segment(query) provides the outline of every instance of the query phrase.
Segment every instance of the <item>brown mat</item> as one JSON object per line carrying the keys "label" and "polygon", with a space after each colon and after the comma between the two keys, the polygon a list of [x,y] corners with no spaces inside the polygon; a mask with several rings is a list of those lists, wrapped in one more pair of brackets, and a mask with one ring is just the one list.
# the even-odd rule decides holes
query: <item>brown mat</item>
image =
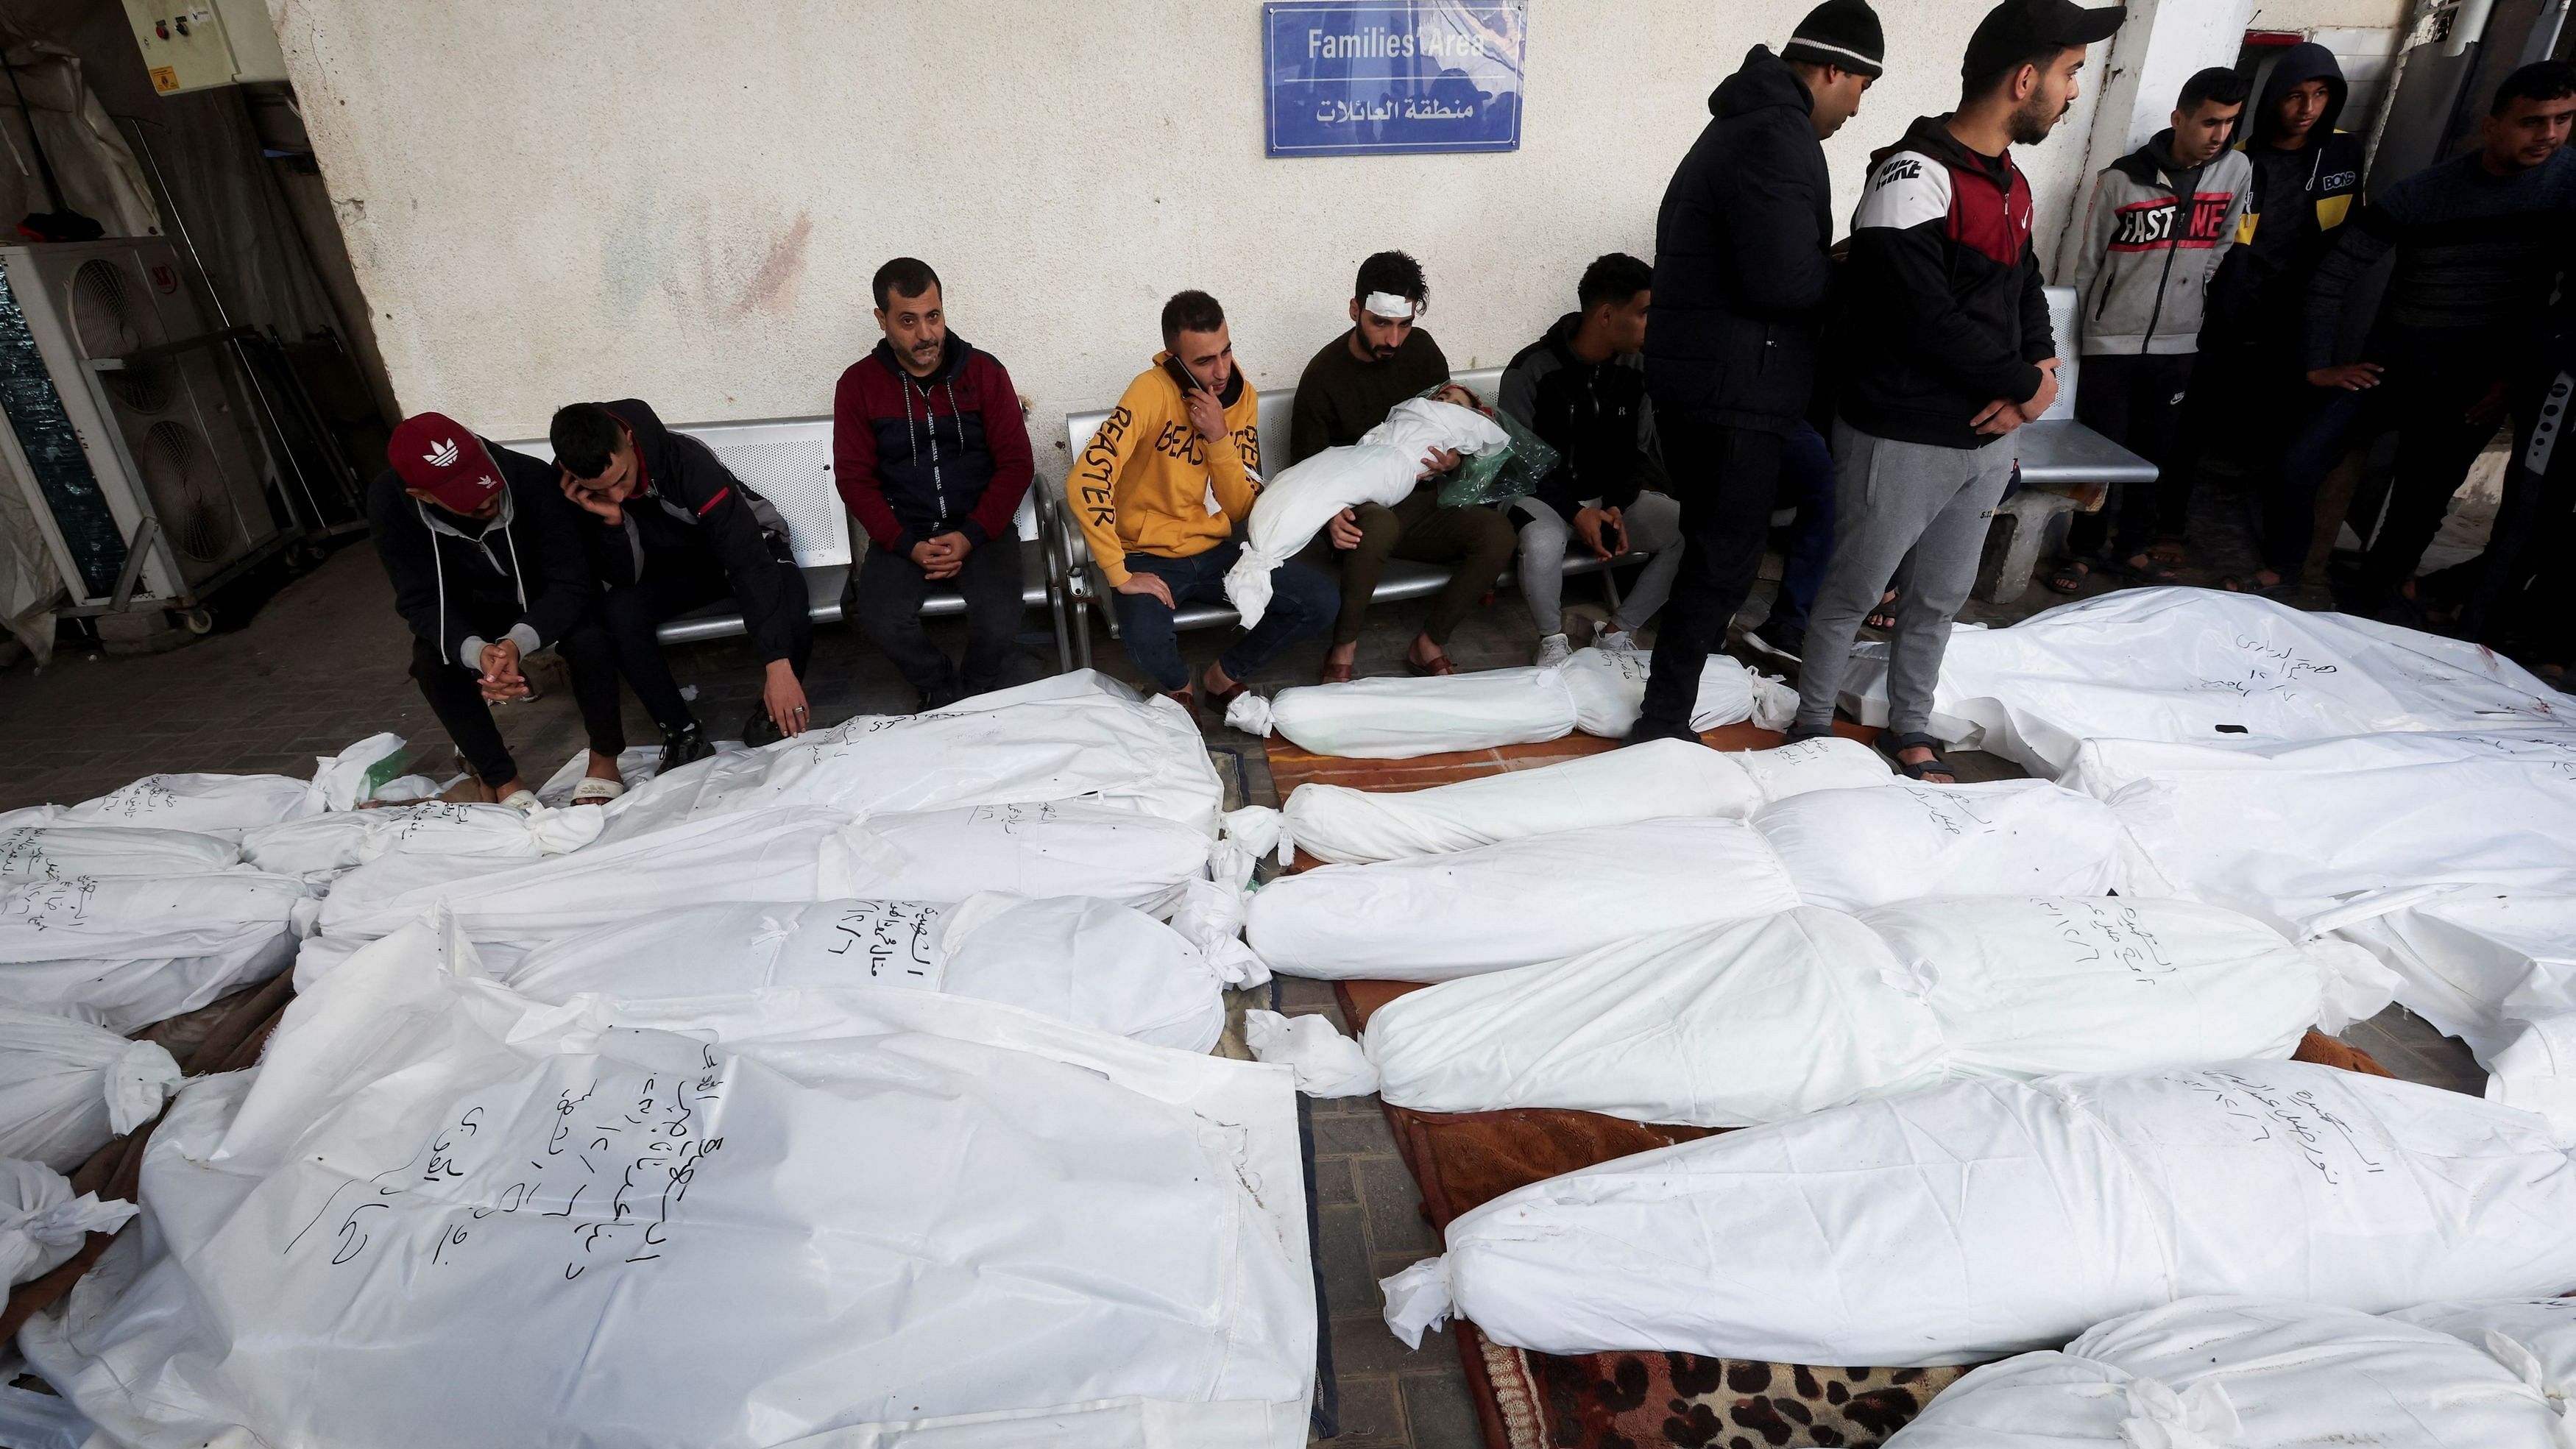
{"label": "brown mat", "polygon": [[[1740,1444],[1768,1449],[1876,1445],[1912,1420],[1935,1393],[1966,1372],[1965,1368],[1881,1369],[1770,1364],[1651,1352],[1619,1352],[1560,1357],[1495,1345],[1462,1319],[1452,1322],[1489,1449],[1702,1449]],[[1476,1206],[1522,1186],[1624,1156],[1713,1135],[1708,1128],[1639,1124],[1588,1112],[1545,1109],[1445,1115],[1383,1106],[1404,1161],[1421,1190],[1424,1215],[1437,1231]],[[1338,1002],[1354,1034],[1376,1009],[1422,984],[1375,981],[1337,983]],[[2382,1076],[2391,1075],[2361,1050],[2311,1031],[2293,1058]]]}

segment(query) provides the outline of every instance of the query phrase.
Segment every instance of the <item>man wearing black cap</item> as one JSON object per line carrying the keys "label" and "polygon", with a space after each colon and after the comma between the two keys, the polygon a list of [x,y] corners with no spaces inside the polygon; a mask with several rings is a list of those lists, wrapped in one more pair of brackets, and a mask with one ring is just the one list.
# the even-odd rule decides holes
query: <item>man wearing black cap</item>
{"label": "man wearing black cap", "polygon": [[1642,714],[1629,739],[1689,738],[1700,673],[1750,589],[1760,564],[1784,447],[1807,411],[1815,377],[1818,335],[1831,292],[1829,178],[1821,143],[1853,115],[1884,64],[1882,26],[1865,0],[1827,0],[1804,19],[1778,56],[1758,45],[1710,97],[1712,119],[1669,183],[1659,214],[1651,316],[1645,350],[1648,389],[1685,539],[1680,571],[1663,617]]}
{"label": "man wearing black cap", "polygon": [[1925,727],[1951,622],[1974,581],[1988,523],[2013,470],[2013,450],[1994,441],[2046,412],[2056,399],[2056,347],[2032,241],[2032,189],[2007,155],[2011,145],[2041,143],[2073,104],[2086,46],[2110,37],[2125,18],[2125,8],[2086,9],[2064,0],[2006,0],[1980,22],[1964,58],[1962,102],[1954,114],[1916,120],[1899,144],[1876,157],[1851,236],[1842,352],[1846,365],[1834,438],[1838,482],[1836,550],[1811,614],[1794,738],[1828,733],[1857,627],[1910,553],[1911,581],[1898,607],[1888,675],[1890,719],[1880,745],[1912,779],[1953,780]]}

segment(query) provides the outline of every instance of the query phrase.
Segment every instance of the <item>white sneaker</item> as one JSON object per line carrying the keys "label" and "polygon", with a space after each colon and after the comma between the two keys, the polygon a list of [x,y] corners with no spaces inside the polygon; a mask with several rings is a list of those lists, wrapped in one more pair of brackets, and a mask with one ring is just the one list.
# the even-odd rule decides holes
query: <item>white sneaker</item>
{"label": "white sneaker", "polygon": [[1595,638],[1593,647],[1611,654],[1626,654],[1636,652],[1636,644],[1631,632],[1614,629],[1605,629]]}
{"label": "white sneaker", "polygon": [[1541,641],[1535,660],[1536,666],[1544,668],[1566,664],[1573,652],[1567,635],[1560,633],[1547,636]]}

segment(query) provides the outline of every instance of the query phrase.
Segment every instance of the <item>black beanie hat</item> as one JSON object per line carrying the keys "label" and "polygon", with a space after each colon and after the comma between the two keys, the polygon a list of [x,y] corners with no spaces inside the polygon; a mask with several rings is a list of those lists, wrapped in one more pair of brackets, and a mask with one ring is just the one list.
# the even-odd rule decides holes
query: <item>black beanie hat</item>
{"label": "black beanie hat", "polygon": [[1881,21],[1866,0],[1825,0],[1802,20],[1781,52],[1782,60],[1834,67],[1873,78],[1883,74],[1885,47]]}

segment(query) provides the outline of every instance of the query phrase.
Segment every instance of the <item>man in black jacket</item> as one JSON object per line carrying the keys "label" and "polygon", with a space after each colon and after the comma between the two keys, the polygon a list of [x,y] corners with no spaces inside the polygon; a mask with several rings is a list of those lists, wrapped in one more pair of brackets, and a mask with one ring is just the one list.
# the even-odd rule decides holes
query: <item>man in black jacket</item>
{"label": "man in black jacket", "polygon": [[2015,456],[1995,440],[2044,414],[2055,401],[2057,353],[2032,238],[2032,189],[2007,154],[2013,144],[2038,145],[2070,109],[2087,45],[2108,38],[2126,18],[2124,8],[2087,9],[2063,0],[2005,0],[1980,23],[1967,48],[1959,110],[1915,121],[1899,144],[1877,156],[1853,224],[1841,351],[1845,363],[1833,439],[1838,483],[1835,552],[1811,614],[1793,739],[1828,733],[1858,627],[1909,554],[1912,562],[1888,656],[1889,721],[1880,745],[1912,779],[1953,780],[1927,730],[1934,686],[1953,619],[1974,581],[1991,513],[2009,481]]}
{"label": "man in black jacket", "polygon": [[1768,529],[1784,445],[1807,410],[1816,374],[1817,336],[1831,292],[1829,178],[1821,142],[1858,111],[1863,92],[1884,69],[1882,27],[1865,0],[1827,0],[1805,18],[1779,56],[1758,45],[1710,97],[1711,121],[1672,177],[1658,214],[1653,315],[1645,344],[1646,375],[1665,461],[1680,507],[1685,551],[1659,634],[1642,715],[1629,740],[1690,736],[1700,674],[1754,583]]}
{"label": "man in black jacket", "polygon": [[593,572],[606,591],[601,611],[622,672],[664,736],[663,770],[712,754],[712,747],[671,672],[656,635],[662,622],[732,596],[741,610],[746,632],[764,662],[763,692],[743,727],[744,741],[756,747],[803,731],[812,721],[802,682],[814,635],[805,583],[789,554],[784,523],[766,501],[740,483],[704,443],[667,429],[647,403],[632,400],[567,405],[549,426],[564,499],[574,506]]}
{"label": "man in black jacket", "polygon": [[1538,665],[1562,663],[1572,652],[1563,624],[1562,579],[1571,541],[1605,562],[1637,550],[1652,556],[1595,645],[1614,652],[1634,649],[1633,635],[1662,610],[1681,560],[1680,507],[1665,491],[1645,491],[1648,480],[1663,485],[1639,354],[1651,306],[1652,268],[1636,257],[1614,253],[1595,259],[1578,282],[1579,311],[1562,316],[1543,338],[1515,354],[1500,380],[1499,405],[1558,451],[1560,462],[1531,495],[1506,505],[1506,515],[1519,518],[1519,579],[1539,638]]}
{"label": "man in black jacket", "polygon": [[394,588],[396,607],[414,633],[412,674],[438,719],[492,800],[524,808],[536,803],[493,719],[490,703],[531,695],[521,664],[525,656],[552,647],[565,660],[592,751],[577,801],[599,803],[620,794],[616,758],[624,746],[615,666],[609,642],[591,610],[595,592],[572,521],[556,494],[554,470],[535,458],[487,443],[444,414],[424,413],[402,421],[387,444],[391,467],[372,484],[368,498],[373,541]]}

